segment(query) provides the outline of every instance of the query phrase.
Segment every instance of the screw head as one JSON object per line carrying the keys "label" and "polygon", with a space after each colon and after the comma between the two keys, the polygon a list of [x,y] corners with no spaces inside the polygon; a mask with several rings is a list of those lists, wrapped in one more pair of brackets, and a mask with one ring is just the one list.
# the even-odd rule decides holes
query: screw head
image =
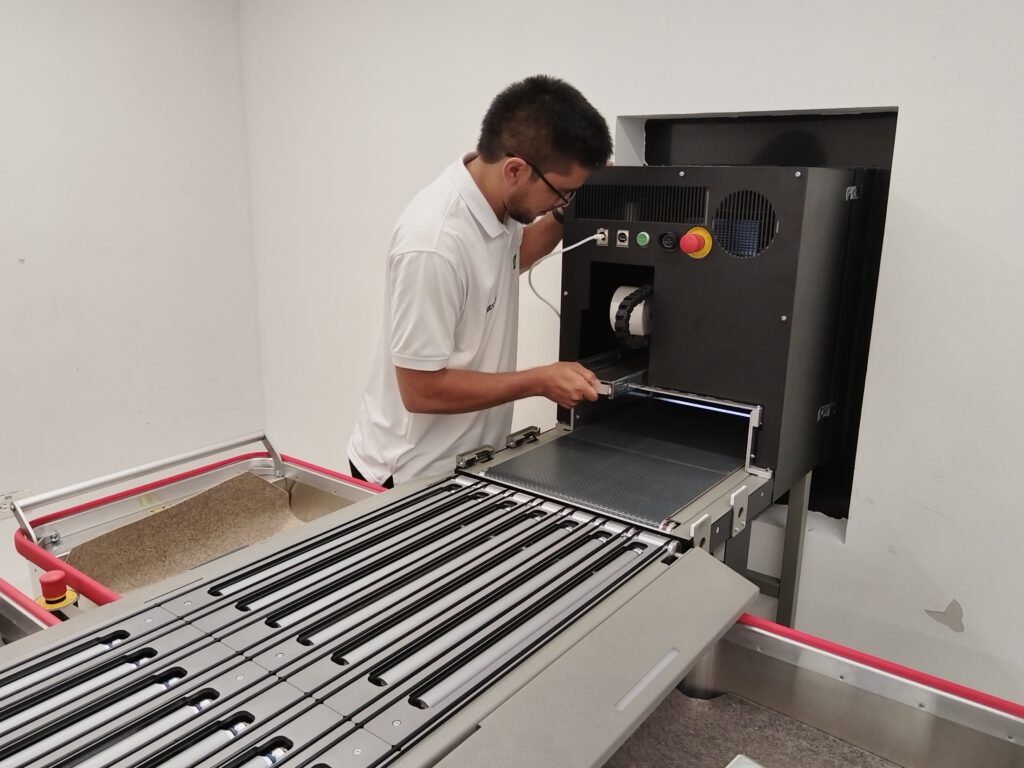
{"label": "screw head", "polygon": [[788,316],[786,315],[782,315],[780,319],[781,319],[782,322],[786,322],[788,320]]}
{"label": "screw head", "polygon": [[682,170],[678,172],[679,177],[684,177],[685,175],[685,171],[682,171]]}
{"label": "screw head", "polygon": [[796,178],[800,178],[802,176],[802,172],[800,171],[795,171],[794,175]]}

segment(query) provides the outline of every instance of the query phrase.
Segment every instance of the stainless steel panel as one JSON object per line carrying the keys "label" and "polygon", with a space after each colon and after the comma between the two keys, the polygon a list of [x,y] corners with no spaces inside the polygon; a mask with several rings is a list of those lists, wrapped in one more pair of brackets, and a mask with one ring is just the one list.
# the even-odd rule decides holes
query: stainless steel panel
{"label": "stainless steel panel", "polygon": [[755,628],[737,624],[715,647],[687,679],[683,689],[705,695],[728,691],[768,707],[907,768],[962,768],[969,765],[990,768],[1021,768],[1024,764],[1024,720],[1002,713]]}

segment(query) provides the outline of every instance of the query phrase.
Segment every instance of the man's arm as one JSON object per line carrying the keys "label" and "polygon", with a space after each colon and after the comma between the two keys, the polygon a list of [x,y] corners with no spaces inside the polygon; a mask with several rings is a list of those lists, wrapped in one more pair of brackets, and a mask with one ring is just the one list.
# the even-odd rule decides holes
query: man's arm
{"label": "man's arm", "polygon": [[563,226],[549,213],[523,229],[523,236],[520,251],[520,272],[525,272],[538,260],[551,252],[562,238]]}
{"label": "man's arm", "polygon": [[451,414],[477,411],[530,396],[543,396],[564,407],[571,408],[584,399],[593,401],[597,399],[596,385],[597,379],[593,373],[578,363],[559,362],[551,365],[522,371],[492,374],[466,370],[444,369],[436,371],[423,371],[395,366],[398,385],[405,408],[414,413]]}

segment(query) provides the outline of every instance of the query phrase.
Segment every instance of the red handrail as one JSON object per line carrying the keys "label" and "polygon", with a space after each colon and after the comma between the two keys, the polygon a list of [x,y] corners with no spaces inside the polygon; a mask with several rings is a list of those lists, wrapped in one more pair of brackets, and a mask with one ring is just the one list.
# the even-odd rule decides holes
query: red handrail
{"label": "red handrail", "polygon": [[14,603],[23,609],[37,620],[46,626],[53,626],[60,623],[59,619],[5,580],[0,579],[0,592]]}

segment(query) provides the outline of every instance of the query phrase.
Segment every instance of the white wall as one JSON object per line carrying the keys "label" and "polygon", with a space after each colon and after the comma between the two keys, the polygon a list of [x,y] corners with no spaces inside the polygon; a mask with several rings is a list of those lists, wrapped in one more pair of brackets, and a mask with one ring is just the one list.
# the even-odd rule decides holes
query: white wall
{"label": "white wall", "polygon": [[[108,0],[86,3],[26,2],[0,4],[0,429],[0,492],[18,489],[40,492],[195,448],[260,428],[263,422],[254,264],[252,258],[248,171],[236,3],[201,1],[152,3]],[[0,520],[0,575],[27,587],[27,567],[13,556],[10,519]]]}
{"label": "white wall", "polygon": [[[576,84],[613,123],[616,115],[832,108],[895,105],[900,108],[889,211],[853,504],[845,544],[811,536],[798,623],[804,629],[1010,697],[1024,699],[1019,549],[1024,527],[1014,492],[1024,420],[1019,409],[1024,313],[1017,182],[1024,170],[1018,145],[1022,110],[1019,93],[1021,10],[1011,2],[718,3],[612,2],[427,3],[309,2],[301,4],[248,0],[242,6],[242,41],[251,146],[256,255],[260,280],[262,342],[268,425],[287,450],[339,467],[375,337],[381,303],[382,260],[393,220],[409,196],[473,142],[488,100],[507,83],[536,71],[557,74]],[[548,361],[556,355],[555,319],[524,291],[521,363]],[[953,598],[963,605],[965,632],[955,633],[923,612],[943,609]],[[537,281],[549,296],[557,295],[558,264],[540,266]],[[553,420],[549,408],[520,408],[517,421]]]}

